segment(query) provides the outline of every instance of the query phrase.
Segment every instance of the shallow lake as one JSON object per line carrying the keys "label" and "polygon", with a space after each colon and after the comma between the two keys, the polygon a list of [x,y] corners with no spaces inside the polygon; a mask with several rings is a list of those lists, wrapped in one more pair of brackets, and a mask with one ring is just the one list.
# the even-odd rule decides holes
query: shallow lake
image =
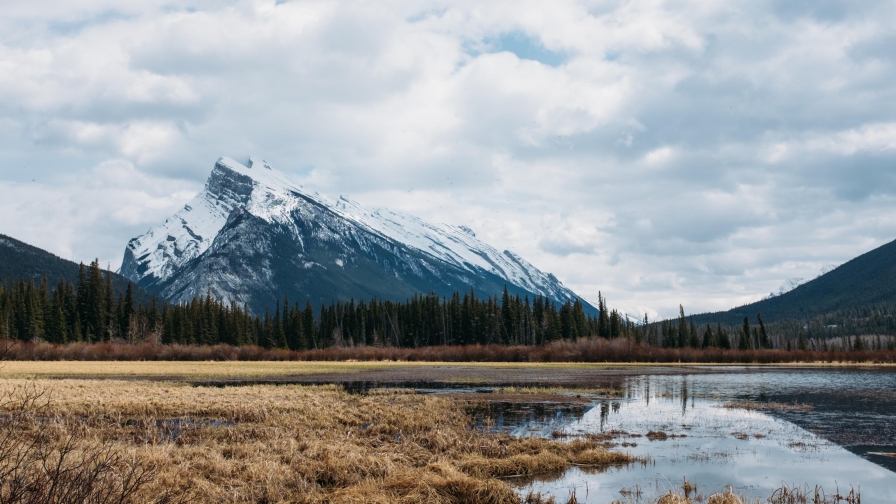
{"label": "shallow lake", "polygon": [[[896,459],[874,453],[896,452],[896,369],[771,368],[694,368],[695,373],[649,373],[604,379],[592,386],[614,385],[623,391],[621,398],[599,399],[585,405],[495,403],[486,414],[494,421],[492,429],[520,435],[571,436],[618,431],[629,433],[616,438],[617,449],[648,457],[648,463],[601,472],[577,468],[546,479],[515,482],[522,494],[532,491],[555,496],[563,503],[574,493],[579,502],[646,501],[680,487],[685,479],[698,485],[698,492],[706,496],[730,486],[739,494],[764,500],[781,485],[823,487],[827,493],[847,494],[852,488],[861,492],[862,503],[896,503]],[[775,411],[756,411],[724,407],[725,403],[749,400],[804,405]],[[667,434],[666,440],[649,440],[644,436],[651,431]]]}

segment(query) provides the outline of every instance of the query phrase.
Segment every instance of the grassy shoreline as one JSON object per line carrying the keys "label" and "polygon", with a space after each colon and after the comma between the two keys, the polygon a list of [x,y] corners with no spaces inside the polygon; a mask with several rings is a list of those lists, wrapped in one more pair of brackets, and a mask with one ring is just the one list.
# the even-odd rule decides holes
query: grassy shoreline
{"label": "grassy shoreline", "polygon": [[833,362],[754,364],[708,363],[483,363],[382,361],[374,362],[296,361],[25,361],[4,361],[0,367],[0,378],[66,378],[81,377],[165,379],[270,378],[322,374],[362,373],[371,371],[429,369],[435,368],[509,370],[619,370],[668,367],[681,368],[703,368],[707,367],[742,368],[896,368],[896,364],[847,363]]}

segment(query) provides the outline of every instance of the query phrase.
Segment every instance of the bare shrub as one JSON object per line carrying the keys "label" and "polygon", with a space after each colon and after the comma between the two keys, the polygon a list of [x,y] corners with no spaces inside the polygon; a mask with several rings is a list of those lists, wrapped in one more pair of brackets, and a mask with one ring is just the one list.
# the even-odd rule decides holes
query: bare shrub
{"label": "bare shrub", "polygon": [[31,384],[0,394],[0,504],[70,504],[81,503],[94,504],[143,502],[168,503],[177,501],[172,492],[148,499],[139,492],[154,477],[155,467],[145,464],[115,448],[112,442],[101,443],[81,437],[79,428],[49,414],[49,402],[44,392]]}
{"label": "bare shrub", "polygon": [[299,351],[263,348],[258,346],[204,345],[158,345],[158,335],[146,334],[142,342],[136,337],[133,344],[121,341],[109,342],[56,344],[43,342],[22,342],[9,349],[7,357],[12,360],[113,360],[246,361],[348,361],[467,362],[603,362],[759,364],[811,362],[867,363],[896,363],[896,351],[887,350],[867,351],[825,351],[745,350],[709,348],[662,348],[640,345],[626,339],[581,338],[575,341],[557,341],[537,346],[478,345],[407,348],[375,346],[351,346]]}

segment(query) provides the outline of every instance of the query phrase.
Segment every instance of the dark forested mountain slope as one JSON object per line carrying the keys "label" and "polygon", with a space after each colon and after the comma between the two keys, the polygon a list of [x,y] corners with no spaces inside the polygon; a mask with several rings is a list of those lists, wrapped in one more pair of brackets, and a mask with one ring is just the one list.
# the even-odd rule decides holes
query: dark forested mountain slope
{"label": "dark forested mountain slope", "polygon": [[[5,235],[0,234],[0,283],[6,282],[10,285],[22,279],[28,281],[33,279],[37,284],[45,274],[51,289],[61,279],[74,284],[78,282],[79,264],[59,257],[51,253]],[[112,280],[113,286],[117,292],[124,292],[130,280],[118,274],[112,272]],[[135,301],[139,304],[149,302],[151,295],[141,288],[134,286],[133,291]]]}
{"label": "dark forested mountain slope", "polygon": [[738,324],[747,315],[753,320],[759,312],[767,323],[787,319],[805,318],[846,309],[867,307],[874,305],[896,305],[896,240],[864,254],[817,278],[781,295],[723,312],[698,315],[693,318],[698,323],[709,323]]}

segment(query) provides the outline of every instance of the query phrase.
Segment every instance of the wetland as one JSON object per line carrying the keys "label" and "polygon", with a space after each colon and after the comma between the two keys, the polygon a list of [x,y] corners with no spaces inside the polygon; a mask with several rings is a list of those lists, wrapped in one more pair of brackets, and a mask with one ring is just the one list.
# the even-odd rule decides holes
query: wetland
{"label": "wetland", "polygon": [[191,363],[153,368],[150,363],[117,363],[113,369],[94,363],[13,363],[0,371],[6,418],[13,418],[22,391],[38,391],[40,410],[29,414],[33,424],[18,424],[25,436],[52,434],[49,444],[71,438],[83,453],[105,448],[117,454],[120,472],[138,466],[152,475],[126,502],[165,502],[171,492],[193,502],[542,502],[657,502],[670,492],[687,493],[695,503],[732,491],[749,502],[764,501],[782,488],[824,489],[827,503],[859,493],[864,503],[896,503],[896,371],[893,367],[849,366],[714,366],[515,365],[368,363],[235,364],[236,372],[227,372],[226,363]]}

